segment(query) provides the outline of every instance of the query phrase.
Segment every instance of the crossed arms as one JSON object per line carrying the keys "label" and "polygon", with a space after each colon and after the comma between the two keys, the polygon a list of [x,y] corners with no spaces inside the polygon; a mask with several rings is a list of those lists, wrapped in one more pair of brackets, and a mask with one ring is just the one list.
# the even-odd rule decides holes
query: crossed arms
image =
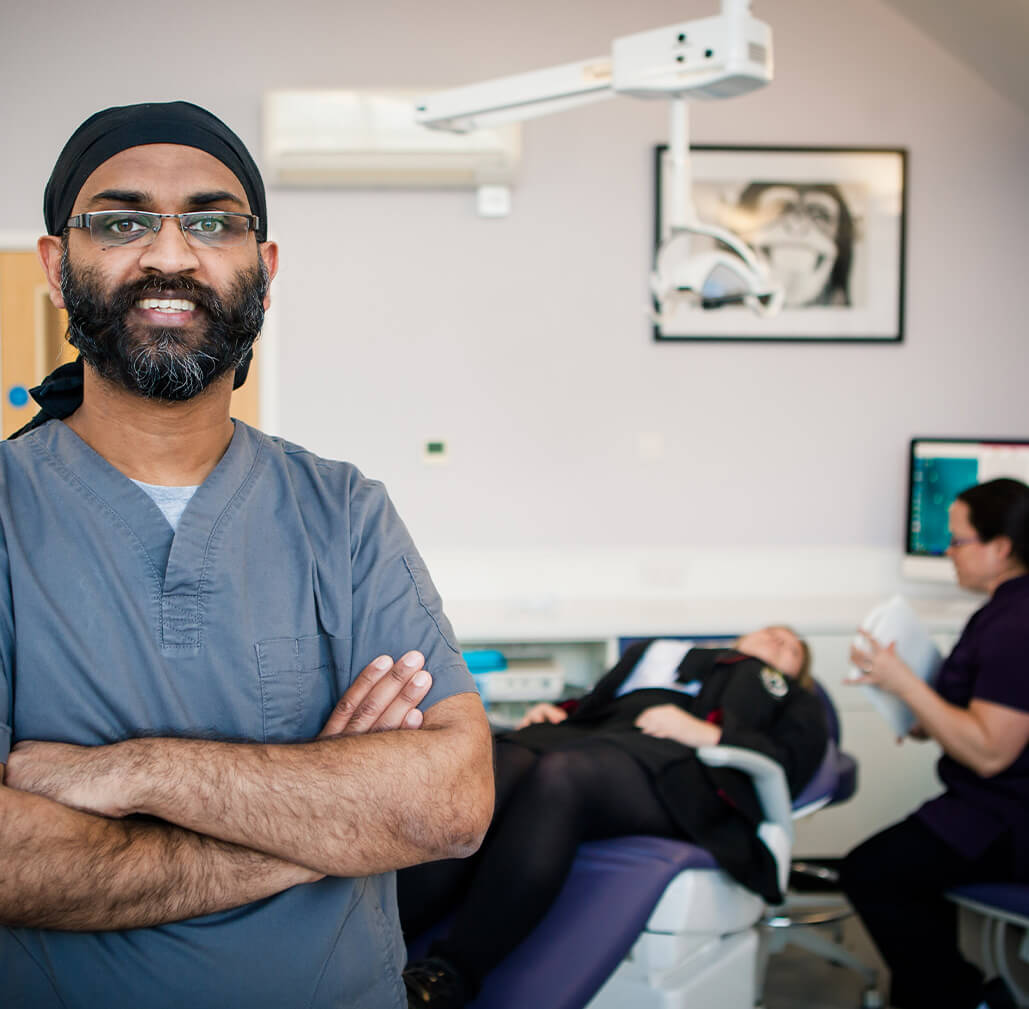
{"label": "crossed arms", "polygon": [[[328,875],[361,876],[440,858],[464,856],[477,848],[491,816],[493,796],[489,730],[476,694],[461,694],[437,703],[422,716],[415,707],[429,690],[418,652],[414,662],[368,666],[349,688],[316,740],[292,745],[233,744],[187,739],[136,739],[97,748],[38,742],[21,743],[12,751],[0,791],[0,924],[88,931],[145,927],[234,907]],[[142,813],[161,820],[124,818]]]}

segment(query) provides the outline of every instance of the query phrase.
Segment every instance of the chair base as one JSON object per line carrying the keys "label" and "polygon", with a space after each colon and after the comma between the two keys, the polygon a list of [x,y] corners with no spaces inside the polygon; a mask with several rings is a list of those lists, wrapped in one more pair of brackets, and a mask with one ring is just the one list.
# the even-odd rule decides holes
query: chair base
{"label": "chair base", "polygon": [[[755,967],[758,949],[758,937],[754,928],[732,935],[679,937],[644,933],[625,960],[588,1005],[587,1009],[707,1009],[752,1009],[757,999]],[[673,940],[679,948],[680,955],[675,965],[664,969],[656,969],[647,965],[667,961],[668,940]],[[656,954],[649,948],[655,941],[660,948]]]}
{"label": "chair base", "polygon": [[980,947],[976,959],[988,977],[998,976],[1005,981],[1019,1007],[1029,1007],[1029,884],[968,884],[950,892],[947,896],[962,908],[962,913],[978,924]]}

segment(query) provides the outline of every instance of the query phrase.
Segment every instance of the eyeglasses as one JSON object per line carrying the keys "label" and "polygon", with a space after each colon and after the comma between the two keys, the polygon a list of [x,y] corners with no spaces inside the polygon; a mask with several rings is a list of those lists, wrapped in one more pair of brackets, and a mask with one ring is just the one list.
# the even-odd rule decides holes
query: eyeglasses
{"label": "eyeglasses", "polygon": [[165,219],[177,219],[187,242],[196,247],[226,248],[243,244],[251,230],[256,231],[259,225],[259,218],[255,215],[230,212],[192,212],[176,214],[163,214],[141,211],[112,210],[75,215],[67,221],[67,227],[88,230],[93,241],[103,248],[122,246],[135,243],[145,247],[153,242]]}
{"label": "eyeglasses", "polygon": [[956,548],[976,542],[981,542],[977,536],[957,537],[952,535],[949,540],[949,548]]}

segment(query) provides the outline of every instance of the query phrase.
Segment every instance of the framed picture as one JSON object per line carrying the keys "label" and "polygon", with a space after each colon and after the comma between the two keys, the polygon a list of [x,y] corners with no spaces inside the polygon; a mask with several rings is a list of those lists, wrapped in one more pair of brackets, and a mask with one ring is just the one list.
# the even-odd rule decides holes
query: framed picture
{"label": "framed picture", "polygon": [[[711,340],[893,342],[903,340],[905,243],[906,153],[904,149],[784,147],[698,146],[691,148],[692,198],[700,220],[727,228],[753,248],[785,293],[781,312],[764,318],[738,302],[710,309],[685,300],[674,305],[654,328],[657,340]],[[668,236],[672,173],[666,145],[656,149],[656,246]],[[698,236],[691,242],[691,251],[717,248],[716,240]]]}

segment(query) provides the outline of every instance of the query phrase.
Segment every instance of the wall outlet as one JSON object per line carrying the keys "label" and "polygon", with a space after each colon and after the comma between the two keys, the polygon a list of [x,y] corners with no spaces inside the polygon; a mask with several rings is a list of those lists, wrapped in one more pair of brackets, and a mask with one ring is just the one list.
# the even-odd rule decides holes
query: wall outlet
{"label": "wall outlet", "polygon": [[437,439],[430,439],[423,442],[423,450],[422,454],[423,462],[428,465],[439,465],[449,462],[449,451],[447,443],[443,440]]}

